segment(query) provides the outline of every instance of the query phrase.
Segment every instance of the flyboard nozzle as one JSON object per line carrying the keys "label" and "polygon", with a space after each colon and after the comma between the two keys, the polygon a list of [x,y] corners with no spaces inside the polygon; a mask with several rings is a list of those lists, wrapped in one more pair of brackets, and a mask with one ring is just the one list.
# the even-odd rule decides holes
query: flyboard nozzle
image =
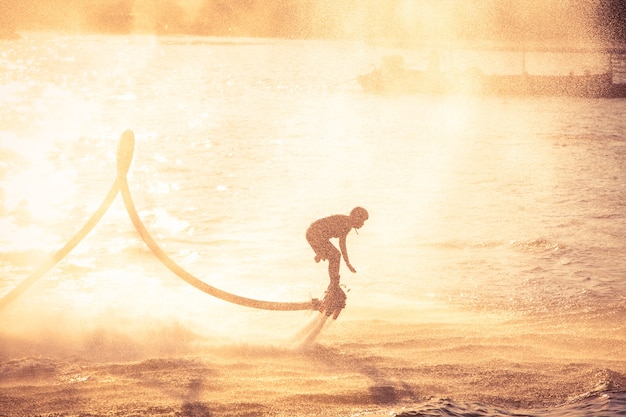
{"label": "flyboard nozzle", "polygon": [[133,157],[134,147],[135,140],[133,130],[127,129],[121,136],[120,140],[118,144],[117,153],[117,169],[119,178],[124,178],[129,170],[131,162]]}

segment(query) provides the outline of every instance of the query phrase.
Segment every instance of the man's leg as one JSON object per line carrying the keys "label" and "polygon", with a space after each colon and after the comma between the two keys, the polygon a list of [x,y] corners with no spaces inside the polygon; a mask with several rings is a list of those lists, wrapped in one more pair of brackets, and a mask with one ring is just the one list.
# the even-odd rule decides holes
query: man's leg
{"label": "man's leg", "polygon": [[328,270],[331,285],[339,285],[340,278],[339,274],[341,255],[339,251],[331,244],[333,250],[329,250],[328,259],[329,263]]}
{"label": "man's leg", "polygon": [[333,246],[334,251],[329,258],[329,270],[330,284],[327,291],[325,299],[325,314],[328,316],[332,316],[335,320],[346,305],[346,294],[340,287],[340,278],[339,274],[341,255],[339,251]]}
{"label": "man's leg", "polygon": [[307,231],[306,237],[307,241],[315,253],[314,259],[317,264],[322,260],[328,259],[326,258],[328,257],[324,254],[328,251],[327,244],[332,246],[329,241],[324,240],[320,241],[315,239],[315,235]]}

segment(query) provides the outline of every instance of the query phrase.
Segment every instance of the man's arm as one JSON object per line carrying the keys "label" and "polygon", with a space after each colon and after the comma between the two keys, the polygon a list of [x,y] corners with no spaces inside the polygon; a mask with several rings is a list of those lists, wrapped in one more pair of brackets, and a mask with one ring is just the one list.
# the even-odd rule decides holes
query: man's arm
{"label": "man's arm", "polygon": [[339,238],[339,243],[341,252],[347,267],[348,267],[351,272],[355,273],[356,271],[354,267],[350,264],[347,251],[346,240],[346,236],[348,235],[344,235]]}

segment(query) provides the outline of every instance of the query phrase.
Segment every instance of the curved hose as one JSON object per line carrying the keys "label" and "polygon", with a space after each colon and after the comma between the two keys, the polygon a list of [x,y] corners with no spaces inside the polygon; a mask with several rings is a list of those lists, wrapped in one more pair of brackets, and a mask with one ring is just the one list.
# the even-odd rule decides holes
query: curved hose
{"label": "curved hose", "polygon": [[[184,281],[198,289],[210,295],[228,302],[240,305],[259,309],[289,311],[314,309],[316,300],[305,302],[274,302],[257,300],[240,296],[221,290],[210,285],[190,274],[171,259],[158,245],[151,236],[147,230],[139,217],[130,192],[125,174],[124,168],[126,161],[132,159],[132,148],[134,145],[134,136],[128,137],[124,137],[120,140],[130,142],[127,144],[120,143],[120,148],[125,152],[118,152],[118,158],[123,158],[121,161],[118,159],[118,181],[123,200],[127,211],[136,230],[144,242],[148,247],[166,267]],[[130,156],[126,155],[130,152]]]}
{"label": "curved hose", "polygon": [[[107,211],[117,195],[120,188],[117,178],[112,185],[107,195],[97,210],[80,230],[62,248],[46,261],[39,266],[34,272],[0,300],[0,311],[26,291],[29,288],[40,278],[51,269],[76,247],[96,225]],[[128,154],[127,150],[122,150],[122,144],[128,142],[128,138],[133,136],[132,131],[128,130],[123,133],[118,146],[118,178],[127,173],[132,159],[132,150],[130,155],[130,159],[126,156],[120,157],[121,154]]]}
{"label": "curved hose", "polygon": [[100,206],[88,221],[68,243],[15,288],[0,300],[0,311],[22,294],[69,253],[72,249],[78,245],[100,220],[109,208],[119,191],[121,192],[126,209],[135,228],[148,247],[166,267],[187,283],[208,294],[228,302],[240,305],[259,309],[288,311],[318,309],[320,302],[316,299],[305,302],[274,302],[257,300],[243,297],[220,290],[210,285],[190,274],[172,260],[157,244],[146,229],[138,215],[131,196],[126,177],[133,157],[134,149],[134,134],[131,130],[127,130],[122,134],[117,150],[117,177],[106,197]]}

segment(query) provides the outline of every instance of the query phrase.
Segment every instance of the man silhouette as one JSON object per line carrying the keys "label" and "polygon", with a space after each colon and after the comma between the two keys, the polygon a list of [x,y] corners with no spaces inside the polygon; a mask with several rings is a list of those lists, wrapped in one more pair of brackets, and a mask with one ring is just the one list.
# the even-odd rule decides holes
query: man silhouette
{"label": "man silhouette", "polygon": [[[346,295],[339,286],[340,278],[339,274],[341,257],[343,256],[346,265],[351,272],[356,273],[355,269],[350,263],[347,251],[346,240],[348,234],[353,228],[356,230],[362,227],[369,216],[367,211],[361,207],[356,207],[347,215],[334,215],[317,220],[310,225],[306,233],[306,238],[315,253],[315,261],[325,260],[329,261],[328,271],[330,279],[330,283],[324,301],[320,307],[320,311],[326,310],[326,315],[335,314],[334,319],[345,306]],[[339,238],[340,252],[329,240],[333,238]]]}

